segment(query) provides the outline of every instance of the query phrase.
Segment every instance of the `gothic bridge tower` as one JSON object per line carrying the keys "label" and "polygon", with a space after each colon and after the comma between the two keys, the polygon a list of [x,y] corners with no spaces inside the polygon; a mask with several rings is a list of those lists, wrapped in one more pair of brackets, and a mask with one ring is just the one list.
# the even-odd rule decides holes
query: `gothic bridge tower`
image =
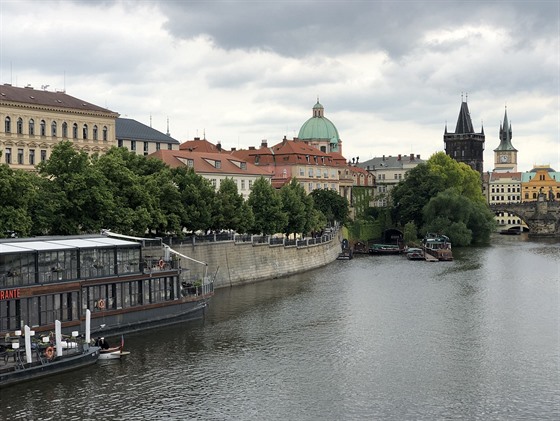
{"label": "gothic bridge tower", "polygon": [[444,140],[446,154],[459,162],[465,163],[482,175],[483,171],[483,155],[485,143],[485,136],[483,126],[480,133],[475,133],[467,103],[468,102],[462,100],[461,106],[454,134],[447,131],[447,123],[445,127]]}

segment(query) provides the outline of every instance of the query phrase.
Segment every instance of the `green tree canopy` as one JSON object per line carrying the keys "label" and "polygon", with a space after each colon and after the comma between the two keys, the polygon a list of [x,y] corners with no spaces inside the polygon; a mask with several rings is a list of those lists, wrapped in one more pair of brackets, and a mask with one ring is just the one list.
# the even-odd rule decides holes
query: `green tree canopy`
{"label": "green tree canopy", "polygon": [[0,167],[0,236],[9,236],[13,234],[20,236],[26,236],[31,234],[33,225],[31,210],[35,201],[38,192],[36,178],[34,175],[21,170],[13,170],[3,163]]}
{"label": "green tree canopy", "polygon": [[311,192],[310,195],[313,199],[314,203],[314,207],[322,212],[332,226],[336,220],[342,224],[346,222],[349,215],[349,204],[346,198],[339,195],[336,191],[332,190],[316,189]]}
{"label": "green tree canopy", "polygon": [[411,221],[423,231],[434,231],[443,232],[447,235],[458,245],[487,241],[493,228],[493,215],[487,206],[482,192],[480,174],[464,164],[457,162],[442,152],[437,152],[426,163],[420,164],[408,172],[406,179],[400,182],[391,192],[393,208],[392,212],[394,220],[402,226]]}
{"label": "green tree canopy", "polygon": [[277,233],[283,231],[287,223],[287,215],[282,209],[282,201],[279,192],[273,188],[269,181],[263,177],[259,177],[253,184],[247,203],[251,207],[254,218],[254,223],[250,230],[250,233],[268,235]]}

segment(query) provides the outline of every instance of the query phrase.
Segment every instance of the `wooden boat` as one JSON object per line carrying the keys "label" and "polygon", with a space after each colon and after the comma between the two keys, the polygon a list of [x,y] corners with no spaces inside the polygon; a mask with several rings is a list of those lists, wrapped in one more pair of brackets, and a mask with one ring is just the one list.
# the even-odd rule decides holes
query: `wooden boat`
{"label": "wooden boat", "polygon": [[425,260],[425,254],[422,248],[408,248],[406,251],[406,255],[407,259],[412,260]]}
{"label": "wooden boat", "polygon": [[121,359],[125,357],[131,353],[124,350],[124,339],[121,340],[121,345],[113,347],[109,347],[108,342],[104,338],[100,338],[96,341],[96,345],[100,347],[99,359],[100,361],[107,360],[116,360]]}
{"label": "wooden boat", "polygon": [[403,249],[397,244],[372,244],[370,248],[369,249],[369,254],[376,254],[380,255],[389,254],[389,255],[394,254],[399,254],[403,252]]}
{"label": "wooden boat", "polygon": [[62,340],[61,327],[60,321],[55,321],[56,331],[55,335],[49,334],[40,338],[40,340],[35,340],[35,333],[25,324],[23,337],[21,331],[16,331],[11,335],[6,335],[0,344],[0,355],[3,360],[0,366],[0,388],[4,388],[14,384],[51,376],[90,365],[96,363],[100,354],[100,347],[90,345],[88,338],[89,333],[86,333],[86,340],[79,339],[77,331],[68,340]]}
{"label": "wooden boat", "polygon": [[422,241],[422,247],[427,257],[429,255],[436,259],[440,261],[452,261],[453,257],[451,249],[451,243],[448,237],[444,235],[440,234],[427,233],[425,237]]}

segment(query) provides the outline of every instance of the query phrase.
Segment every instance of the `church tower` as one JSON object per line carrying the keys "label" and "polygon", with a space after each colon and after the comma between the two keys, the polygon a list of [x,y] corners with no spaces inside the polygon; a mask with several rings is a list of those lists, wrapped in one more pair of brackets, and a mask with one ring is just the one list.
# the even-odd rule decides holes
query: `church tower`
{"label": "church tower", "polygon": [[465,163],[482,175],[483,171],[483,156],[485,141],[485,136],[483,126],[480,133],[475,133],[467,103],[468,102],[462,100],[461,106],[454,134],[447,131],[447,123],[445,127],[444,140],[446,154],[459,162]]}
{"label": "church tower", "polygon": [[513,146],[511,142],[512,136],[512,128],[508,121],[507,112],[507,107],[506,107],[503,124],[500,124],[500,130],[499,134],[500,142],[499,146],[494,151],[494,164],[495,166],[494,171],[499,172],[517,172],[517,151]]}

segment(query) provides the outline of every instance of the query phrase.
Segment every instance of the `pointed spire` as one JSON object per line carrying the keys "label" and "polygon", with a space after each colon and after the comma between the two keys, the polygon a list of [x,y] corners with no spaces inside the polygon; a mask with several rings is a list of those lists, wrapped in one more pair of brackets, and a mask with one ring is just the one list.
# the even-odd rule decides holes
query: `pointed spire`
{"label": "pointed spire", "polygon": [[512,136],[512,130],[508,120],[507,111],[507,106],[506,104],[505,109],[503,123],[500,124],[500,129],[499,133],[500,143],[498,147],[495,151],[516,151],[511,142]]}
{"label": "pointed spire", "polygon": [[468,106],[466,102],[462,102],[460,112],[459,114],[455,131],[456,134],[470,134],[474,133],[474,130]]}

